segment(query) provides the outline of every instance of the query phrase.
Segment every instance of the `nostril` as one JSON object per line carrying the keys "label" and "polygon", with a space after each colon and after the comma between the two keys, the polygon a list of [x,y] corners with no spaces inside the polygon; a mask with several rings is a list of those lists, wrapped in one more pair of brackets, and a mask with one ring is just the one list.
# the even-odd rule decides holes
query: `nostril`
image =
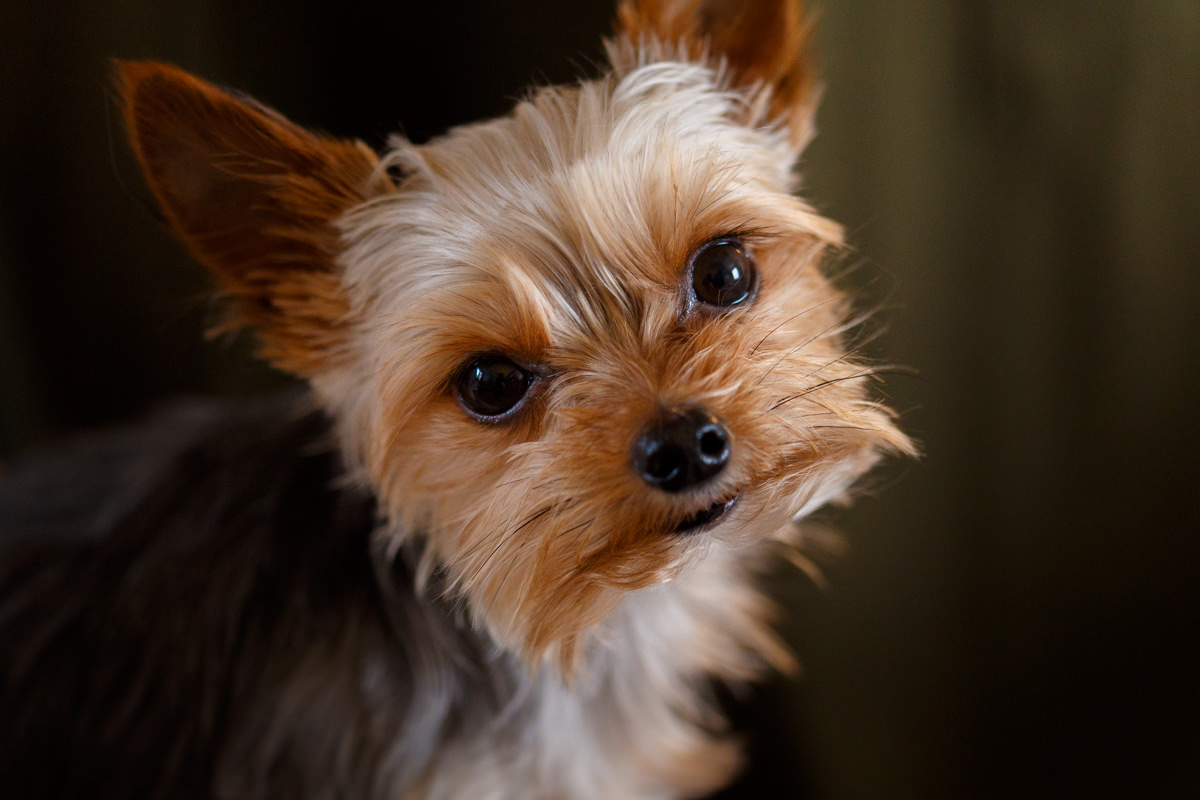
{"label": "nostril", "polygon": [[645,459],[644,476],[654,482],[662,483],[672,479],[685,469],[686,461],[686,456],[681,449],[670,444],[653,443],[658,445],[649,448],[650,452]]}
{"label": "nostril", "polygon": [[700,455],[708,462],[719,461],[723,463],[728,458],[729,452],[728,439],[724,429],[718,425],[710,424],[700,431],[698,442]]}
{"label": "nostril", "polygon": [[638,437],[633,450],[633,468],[648,485],[669,493],[676,493],[703,483],[721,471],[729,459],[731,447],[729,435],[721,423],[699,408],[687,408],[682,411],[671,412],[647,426]]}

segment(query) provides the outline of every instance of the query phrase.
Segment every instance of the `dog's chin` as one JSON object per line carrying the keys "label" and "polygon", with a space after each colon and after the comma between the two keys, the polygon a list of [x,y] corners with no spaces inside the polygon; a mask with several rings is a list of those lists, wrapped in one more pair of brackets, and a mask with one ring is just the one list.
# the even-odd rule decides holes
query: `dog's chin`
{"label": "dog's chin", "polygon": [[734,508],[742,494],[738,491],[711,504],[703,507],[682,518],[673,529],[673,534],[688,536],[713,528]]}

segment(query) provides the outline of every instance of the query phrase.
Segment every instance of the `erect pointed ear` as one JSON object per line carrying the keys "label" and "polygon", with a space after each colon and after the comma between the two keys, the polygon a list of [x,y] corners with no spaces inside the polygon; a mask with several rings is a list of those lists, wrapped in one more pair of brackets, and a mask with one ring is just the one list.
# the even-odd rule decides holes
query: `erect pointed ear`
{"label": "erect pointed ear", "polygon": [[373,152],[361,142],[336,140],[309,132],[248,98],[237,96],[167,65],[150,62],[117,62],[117,80],[133,149],[170,225],[195,256],[215,274],[222,292],[232,302],[230,327],[253,326],[260,332],[263,356],[282,368],[307,377],[333,366],[344,354],[348,306],[336,262],[340,239],[334,223],[347,210],[391,188]]}
{"label": "erect pointed ear", "polygon": [[813,135],[813,118],[819,94],[809,56],[811,26],[801,0],[621,0],[618,7],[617,34],[625,36],[634,47],[682,47],[684,55],[692,59],[724,63],[727,80],[732,87],[753,92],[751,124],[761,121],[782,122],[788,127],[793,144],[801,148]]}

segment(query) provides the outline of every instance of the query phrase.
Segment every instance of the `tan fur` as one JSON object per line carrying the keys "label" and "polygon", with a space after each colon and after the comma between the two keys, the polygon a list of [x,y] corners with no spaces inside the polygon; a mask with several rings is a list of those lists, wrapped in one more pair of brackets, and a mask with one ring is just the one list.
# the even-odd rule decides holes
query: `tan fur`
{"label": "tan fur", "polygon": [[[744,3],[649,0],[621,3],[610,72],[590,83],[540,90],[501,119],[461,128],[422,147],[397,138],[379,163],[359,145],[320,138],[167,66],[123,65],[123,85],[137,151],[174,227],[236,300],[237,322],[260,327],[270,359],[310,379],[318,397],[337,419],[349,463],[379,497],[388,523],[380,534],[394,551],[422,543],[422,572],[461,604],[471,623],[527,664],[529,721],[523,733],[501,726],[451,747],[412,796],[635,797],[691,796],[723,784],[737,763],[730,744],[698,728],[709,712],[696,686],[709,676],[742,681],[789,659],[769,629],[769,606],[752,587],[752,567],[771,543],[795,540],[794,521],[842,494],[886,452],[911,452],[911,445],[868,391],[872,370],[847,350],[850,304],[822,272],[822,262],[842,244],[841,230],[794,196],[793,164],[812,131],[815,84],[804,47],[809,31],[797,4],[783,0]],[[631,444],[660,408],[700,405],[724,421],[734,443],[732,460],[717,480],[676,496],[649,488],[630,470]],[[538,366],[541,376],[521,413],[504,423],[480,423],[455,398],[454,375],[471,357],[492,351]],[[707,241],[737,235],[758,264],[761,285],[752,303],[725,311],[687,307],[685,281],[689,256]],[[737,494],[738,504],[710,530],[683,537],[672,533],[682,519]]]}

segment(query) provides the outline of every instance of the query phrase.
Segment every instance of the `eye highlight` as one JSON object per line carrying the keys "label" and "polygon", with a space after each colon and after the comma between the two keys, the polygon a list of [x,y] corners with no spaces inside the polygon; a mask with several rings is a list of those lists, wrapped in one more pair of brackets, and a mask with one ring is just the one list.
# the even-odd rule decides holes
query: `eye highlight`
{"label": "eye highlight", "polygon": [[460,404],[466,411],[480,421],[495,422],[503,420],[520,407],[533,384],[534,376],[509,358],[498,354],[489,354],[477,357],[465,364],[458,374],[455,383],[455,391]]}
{"label": "eye highlight", "polygon": [[698,302],[717,308],[730,308],[744,303],[753,297],[757,287],[757,267],[741,241],[729,237],[710,241],[697,250],[691,259],[689,273],[692,293]]}

